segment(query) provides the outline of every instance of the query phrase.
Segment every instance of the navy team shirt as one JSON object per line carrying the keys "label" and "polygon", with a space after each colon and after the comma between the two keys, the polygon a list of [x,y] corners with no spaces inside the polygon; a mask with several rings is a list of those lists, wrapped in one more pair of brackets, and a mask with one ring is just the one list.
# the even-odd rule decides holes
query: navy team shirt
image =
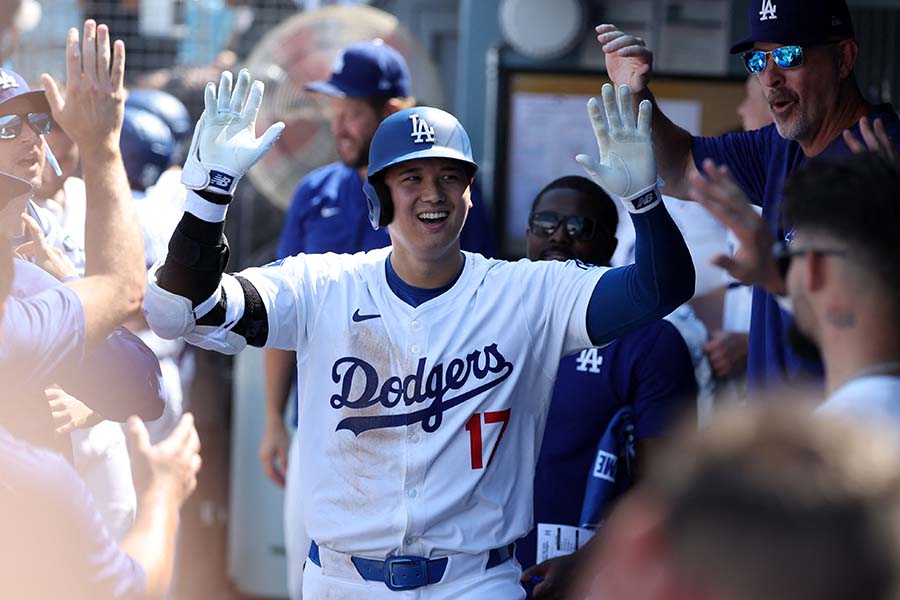
{"label": "navy team shirt", "polygon": [[51,384],[57,384],[107,419],[124,422],[132,413],[147,421],[159,418],[165,405],[159,365],[151,350],[135,335],[123,328],[115,329],[103,343],[86,354],[84,312],[78,295],[38,267],[18,258],[14,263],[13,285],[0,328],[0,380],[3,384],[0,394],[0,424],[17,437],[33,444],[50,448],[70,457],[71,447],[69,436],[56,436],[44,390]]}
{"label": "navy team shirt", "polygon": [[144,598],[147,583],[144,569],[118,546],[103,525],[90,494],[77,474],[61,455],[33,447],[14,437],[0,424],[0,531],[4,532],[0,551],[0,599],[54,600],[63,598],[77,600]]}
{"label": "navy team shirt", "polygon": [[[560,363],[535,474],[534,489],[534,522],[579,526],[587,478],[591,471],[599,442],[611,420],[621,407],[630,404],[634,410],[635,441],[669,434],[673,421],[696,406],[697,388],[691,356],[685,341],[670,322],[662,320],[651,323],[621,337],[603,348],[590,348],[563,359]],[[516,543],[516,557],[524,569],[536,564],[536,532],[533,528],[530,533]]]}
{"label": "navy team shirt", "polygon": [[[692,155],[697,168],[702,170],[702,161],[709,157],[717,164],[727,165],[741,189],[756,203],[762,206],[762,213],[776,240],[787,240],[790,229],[783,225],[780,218],[783,185],[789,175],[814,161],[838,159],[851,153],[840,135],[817,157],[806,157],[798,143],[781,137],[773,124],[762,129],[716,137],[694,137],[692,141]],[[773,296],[761,288],[753,287],[747,375],[748,390],[754,391],[806,381],[823,381],[822,363],[802,359],[788,347],[786,335],[792,321],[791,317],[779,307]],[[900,140],[900,120],[889,104],[874,106],[868,116],[870,120],[883,119],[886,131],[896,146]],[[861,140],[858,123],[851,129]]]}

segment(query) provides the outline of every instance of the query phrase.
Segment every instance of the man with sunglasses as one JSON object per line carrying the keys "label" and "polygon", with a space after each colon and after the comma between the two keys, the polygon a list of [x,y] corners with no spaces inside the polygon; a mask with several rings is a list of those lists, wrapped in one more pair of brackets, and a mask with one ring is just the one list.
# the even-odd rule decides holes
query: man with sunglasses
{"label": "man with sunglasses", "polygon": [[[544,536],[579,528],[579,540],[586,540],[609,512],[615,499],[639,477],[643,466],[652,463],[662,436],[667,435],[674,419],[694,410],[698,391],[690,350],[676,327],[667,320],[658,320],[626,334],[605,347],[585,349],[560,361],[534,480],[534,520],[536,527],[516,544],[516,556],[524,569],[523,582],[527,586],[534,576],[545,578],[531,591],[534,599],[564,597],[583,552],[547,560],[548,554],[540,552],[539,529]],[[530,260],[578,261],[607,267],[618,244],[615,234],[619,219],[614,201],[595,182],[580,176],[564,176],[549,183],[534,199],[526,233],[527,255]]]}
{"label": "man with sunglasses", "polygon": [[[0,170],[29,182],[34,190],[41,188],[47,160],[52,154],[45,138],[54,126],[48,101],[43,91],[30,89],[27,83],[18,73],[6,68],[0,68]],[[39,206],[33,199],[33,193],[29,192],[6,203],[0,210],[0,227],[5,232],[14,249],[32,240],[22,220],[22,215],[27,214],[37,223],[50,245],[64,252],[81,275],[84,268],[84,252],[82,244],[66,231],[55,216],[48,210]]]}
{"label": "man with sunglasses", "polygon": [[[748,362],[748,387],[754,389],[822,376],[820,364],[797,355],[784,343],[790,320],[767,290],[783,290],[783,282],[770,261],[770,237],[785,238],[779,219],[783,183],[790,174],[815,161],[848,154],[851,148],[845,140],[846,135],[862,136],[868,143],[878,132],[896,142],[900,139],[900,121],[889,105],[871,106],[861,95],[852,71],[859,51],[845,0],[752,0],[748,12],[751,35],[733,46],[731,52],[741,54],[745,67],[759,79],[775,123],[759,130],[711,138],[693,137],[654,110],[653,136],[666,194],[690,200],[690,177],[710,173],[703,163],[708,159],[728,167],[743,192],[762,203],[764,219],[750,224],[750,238],[733,257],[719,256],[713,260],[739,280],[756,285],[754,290]],[[642,40],[616,30],[611,24],[597,27],[611,80],[630,87],[637,98],[653,99],[647,86],[652,74],[652,55]]]}

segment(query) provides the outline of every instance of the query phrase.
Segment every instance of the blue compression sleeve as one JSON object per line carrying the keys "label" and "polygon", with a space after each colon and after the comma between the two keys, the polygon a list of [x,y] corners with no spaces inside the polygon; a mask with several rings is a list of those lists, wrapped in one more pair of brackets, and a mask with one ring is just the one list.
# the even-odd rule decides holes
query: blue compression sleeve
{"label": "blue compression sleeve", "polygon": [[587,311],[587,330],[594,345],[602,345],[629,331],[665,316],[692,297],[695,284],[695,274],[691,257],[681,234],[664,205],[660,204],[646,213],[630,214],[636,231],[635,263],[610,270],[601,277],[594,289]]}

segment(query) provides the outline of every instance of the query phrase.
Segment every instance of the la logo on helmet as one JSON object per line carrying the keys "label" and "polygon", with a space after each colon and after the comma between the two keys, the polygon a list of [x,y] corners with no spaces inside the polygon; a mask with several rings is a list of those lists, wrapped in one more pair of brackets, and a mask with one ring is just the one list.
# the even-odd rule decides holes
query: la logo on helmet
{"label": "la logo on helmet", "polygon": [[434,133],[434,128],[428,125],[426,121],[417,114],[413,113],[409,117],[412,123],[412,130],[411,137],[414,137],[413,142],[417,144],[426,142],[431,143],[435,142]]}
{"label": "la logo on helmet", "polygon": [[776,10],[778,5],[773,5],[771,0],[764,0],[762,8],[759,12],[760,16],[760,21],[763,21],[771,19],[777,19]]}

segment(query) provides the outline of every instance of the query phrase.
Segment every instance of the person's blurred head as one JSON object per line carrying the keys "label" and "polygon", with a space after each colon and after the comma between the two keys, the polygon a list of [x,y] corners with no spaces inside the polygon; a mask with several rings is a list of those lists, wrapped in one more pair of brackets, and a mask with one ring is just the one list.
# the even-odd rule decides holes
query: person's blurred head
{"label": "person's blurred head", "polygon": [[794,307],[796,328],[821,347],[827,332],[835,333],[864,319],[878,318],[887,334],[896,335],[900,330],[900,204],[897,200],[897,192],[900,188],[900,167],[876,154],[867,153],[851,156],[840,162],[821,162],[795,174],[785,185],[783,211],[784,221],[793,231],[791,243],[782,251],[781,266],[786,276],[787,288]]}
{"label": "person's blurred head", "polygon": [[880,432],[822,418],[797,408],[797,398],[732,410],[721,413],[705,431],[684,433],[651,465],[645,479],[620,504],[605,525],[596,568],[590,571],[594,588],[592,598],[626,598],[633,600],[885,600],[896,597],[900,503],[900,452],[891,436],[879,437]]}
{"label": "person's blurred head", "polygon": [[751,35],[734,45],[731,50],[732,54],[740,53],[747,69],[756,74],[780,136],[803,144],[812,141],[830,116],[834,115],[850,89],[857,89],[852,71],[858,54],[858,48],[849,11],[844,0],[752,0],[748,10]]}
{"label": "person's blurred head", "polygon": [[565,176],[552,181],[539,192],[533,202],[526,231],[527,257],[532,260],[569,260],[576,259],[586,263],[601,265],[608,265],[617,245],[615,234],[618,223],[618,214],[614,202],[603,189],[589,179],[579,176]]}
{"label": "person's blurred head", "polygon": [[137,88],[129,90],[126,100],[126,108],[131,107],[141,109],[151,113],[163,121],[171,132],[175,142],[175,147],[170,159],[170,165],[180,165],[184,162],[193,133],[194,125],[187,108],[177,97],[161,89]]}
{"label": "person's blurred head", "polygon": [[0,68],[0,170],[30,182],[36,188],[40,186],[45,160],[45,143],[43,135],[49,132],[51,127],[51,111],[43,91],[32,91],[25,80],[12,70]]}
{"label": "person's blurred head", "polygon": [[[23,78],[12,70],[0,67],[0,172],[4,172],[29,182],[35,190],[40,187],[46,160],[44,135],[50,131],[52,125],[51,112],[43,91],[31,91]],[[0,211],[0,229],[11,237],[21,235],[24,227],[20,217],[30,198],[30,193],[8,201]]]}
{"label": "person's blurred head", "polygon": [[151,112],[126,104],[124,112],[122,129],[119,144],[130,187],[134,190],[143,191],[155,184],[159,177],[171,164],[176,145],[172,132],[163,120]]}
{"label": "person's blurred head", "polygon": [[367,166],[371,139],[382,120],[396,112],[412,106],[415,100],[411,97],[409,72],[405,59],[394,49],[380,40],[353,44],[342,51],[336,59],[329,79],[310,83],[305,86],[306,90],[330,96],[331,127],[341,161],[349,167],[360,169]]}
{"label": "person's blurred head", "polygon": [[741,119],[742,123],[742,127],[744,131],[756,130],[769,125],[773,122],[768,103],[757,78],[755,75],[748,75],[744,87],[744,96],[737,108],[737,112]]}

